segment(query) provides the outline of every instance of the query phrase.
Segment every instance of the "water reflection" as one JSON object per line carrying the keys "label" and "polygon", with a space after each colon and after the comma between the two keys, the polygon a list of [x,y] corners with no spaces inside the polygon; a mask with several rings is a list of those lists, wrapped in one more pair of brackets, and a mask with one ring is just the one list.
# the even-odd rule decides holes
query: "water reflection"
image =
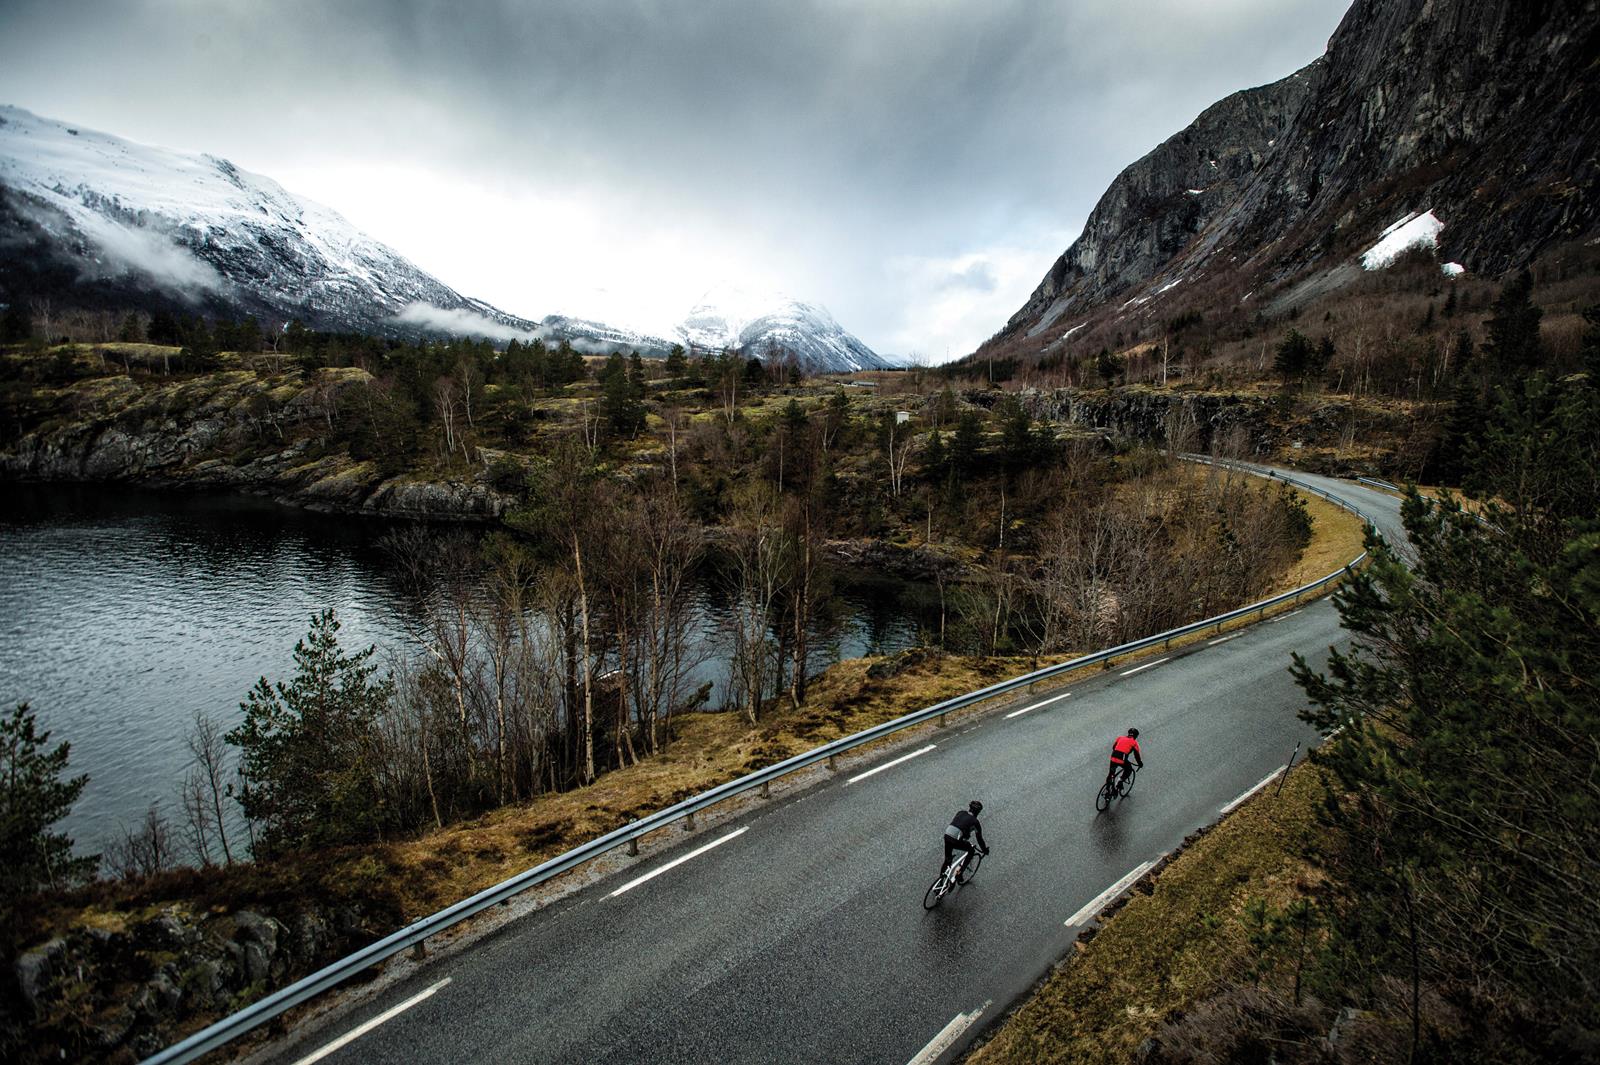
{"label": "water reflection", "polygon": [[[256,677],[285,678],[292,667],[292,649],[314,613],[330,605],[338,612],[346,646],[405,650],[420,621],[378,542],[393,526],[380,520],[314,514],[246,496],[162,493],[110,486],[7,486],[0,516],[0,706],[30,701],[55,742],[72,741],[71,771],[92,779],[64,826],[83,849],[95,849],[133,822],[153,800],[168,805],[188,763],[184,735],[196,709],[221,718],[229,728],[240,718],[238,704]],[[896,582],[835,583],[837,625],[819,631],[812,664],[818,671],[840,658],[891,651],[915,643],[927,596]],[[726,599],[713,572],[694,585],[697,640],[719,648]],[[713,706],[721,704],[728,669],[720,654],[697,669],[696,683],[714,683]]]}

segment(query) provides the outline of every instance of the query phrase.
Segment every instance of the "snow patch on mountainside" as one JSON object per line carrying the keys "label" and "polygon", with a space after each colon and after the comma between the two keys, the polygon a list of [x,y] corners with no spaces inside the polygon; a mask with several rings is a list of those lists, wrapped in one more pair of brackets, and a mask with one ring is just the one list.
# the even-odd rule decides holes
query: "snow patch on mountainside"
{"label": "snow patch on mountainside", "polygon": [[1369,271],[1387,268],[1405,251],[1417,246],[1437,247],[1438,236],[1444,225],[1431,210],[1421,214],[1408,214],[1384,230],[1378,242],[1361,255],[1362,267]]}

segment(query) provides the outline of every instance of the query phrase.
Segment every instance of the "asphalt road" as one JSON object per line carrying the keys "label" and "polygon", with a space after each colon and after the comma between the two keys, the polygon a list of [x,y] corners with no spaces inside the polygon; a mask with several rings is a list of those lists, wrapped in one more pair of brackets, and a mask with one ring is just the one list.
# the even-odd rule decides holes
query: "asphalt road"
{"label": "asphalt road", "polygon": [[[1166,852],[1285,762],[1295,745],[1318,737],[1295,716],[1306,701],[1285,670],[1293,650],[1317,661],[1343,639],[1332,605],[1324,600],[1226,639],[1117,667],[927,735],[809,788],[776,797],[735,819],[688,835],[673,849],[651,849],[627,868],[418,971],[357,1007],[339,1011],[270,1060],[295,1063],[395,1011],[318,1060],[327,1062],[823,1062],[904,1064],[960,1049],[1064,953],[1081,926],[1064,923],[1126,874]],[[928,913],[920,903],[941,859],[940,834],[954,812],[973,797],[984,801],[983,826],[993,852],[974,881]],[[1093,809],[1111,739],[1137,725],[1147,764],[1132,795],[1103,815]],[[1400,536],[1397,498],[1347,483],[1295,474],[1362,507],[1391,538]]]}

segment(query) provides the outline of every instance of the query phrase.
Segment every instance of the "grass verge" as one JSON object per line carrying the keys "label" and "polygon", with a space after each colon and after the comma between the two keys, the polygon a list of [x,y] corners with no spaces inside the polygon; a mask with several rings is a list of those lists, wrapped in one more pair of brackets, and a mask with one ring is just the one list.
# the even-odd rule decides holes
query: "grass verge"
{"label": "grass verge", "polygon": [[1303,892],[1315,873],[1300,856],[1317,828],[1313,812],[1322,788],[1315,770],[1303,765],[1291,773],[1280,796],[1269,787],[1210,830],[1198,835],[1169,865],[1137,887],[1130,899],[1070,954],[966,1061],[967,1065],[1033,1065],[1040,1062],[1107,1063],[1129,1061],[1164,1021],[1177,1017],[1243,974],[1254,960],[1243,922],[1246,904],[1257,898],[1279,907]]}

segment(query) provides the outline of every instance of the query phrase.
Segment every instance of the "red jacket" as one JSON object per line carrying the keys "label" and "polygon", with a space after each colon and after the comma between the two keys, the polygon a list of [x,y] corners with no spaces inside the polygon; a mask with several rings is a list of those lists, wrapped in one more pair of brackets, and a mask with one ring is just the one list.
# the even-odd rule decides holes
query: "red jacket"
{"label": "red jacket", "polygon": [[1142,756],[1137,739],[1124,735],[1115,740],[1111,757],[1113,763],[1121,764],[1125,761],[1125,757],[1130,751],[1138,753],[1142,762]]}

